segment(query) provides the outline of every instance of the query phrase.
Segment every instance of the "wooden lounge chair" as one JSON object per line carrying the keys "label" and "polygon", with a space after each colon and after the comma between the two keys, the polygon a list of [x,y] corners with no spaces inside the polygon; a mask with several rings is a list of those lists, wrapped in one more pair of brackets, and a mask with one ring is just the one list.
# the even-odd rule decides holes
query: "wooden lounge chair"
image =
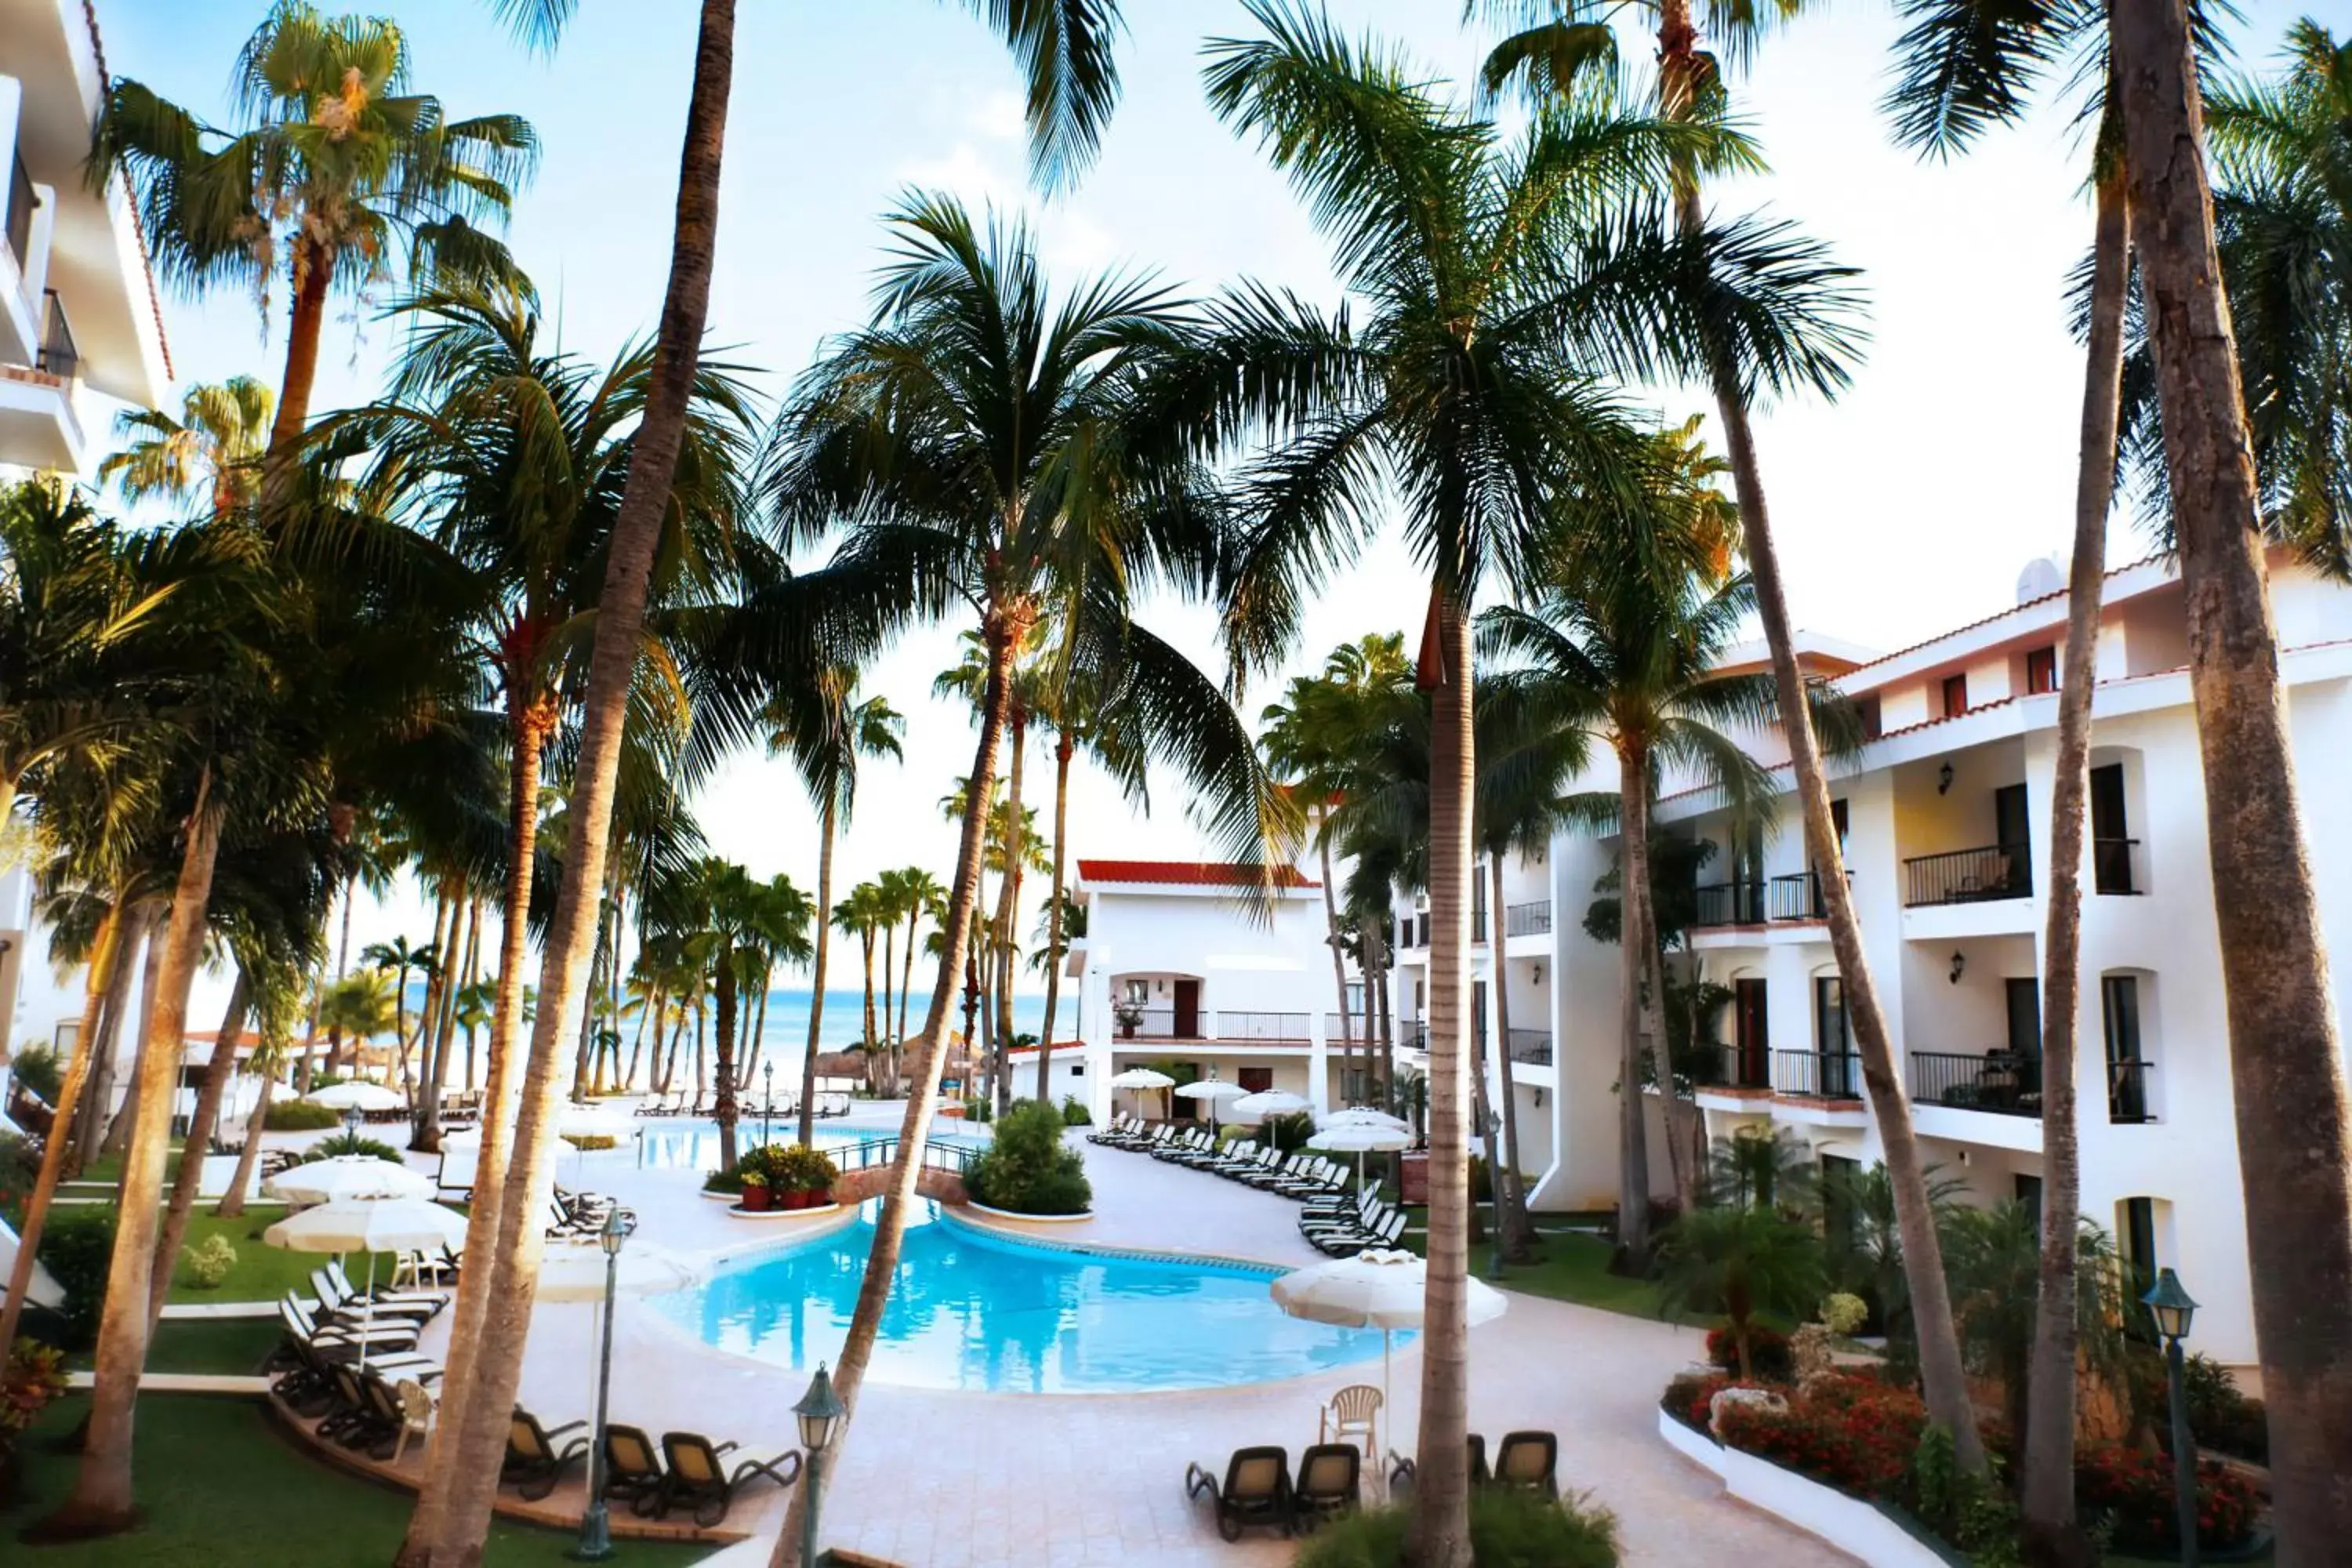
{"label": "wooden lounge chair", "polygon": [[587,1456],[592,1443],[587,1436],[565,1439],[565,1435],[587,1427],[586,1420],[575,1420],[549,1430],[536,1417],[518,1405],[510,1419],[507,1454],[500,1471],[500,1484],[514,1484],[524,1500],[539,1500],[553,1492],[568,1468]]}
{"label": "wooden lounge chair", "polygon": [[1502,1439],[1494,1460],[1491,1485],[1528,1489],[1555,1500],[1559,1494],[1557,1477],[1558,1439],[1553,1432],[1523,1430],[1507,1433]]}
{"label": "wooden lounge chair", "polygon": [[649,1515],[657,1505],[666,1473],[658,1447],[642,1428],[625,1425],[607,1425],[604,1460],[604,1497],[609,1500],[627,1500],[634,1514]]}
{"label": "wooden lounge chair", "polygon": [[665,1517],[673,1508],[690,1507],[697,1524],[707,1529],[723,1522],[737,1489],[751,1477],[762,1474],[784,1488],[793,1484],[801,1471],[802,1455],[793,1450],[768,1461],[744,1460],[730,1472],[724,1467],[724,1457],[740,1447],[734,1441],[715,1446],[697,1433],[665,1433],[661,1445],[667,1470],[653,1510],[656,1517]]}
{"label": "wooden lounge chair", "polygon": [[1218,1532],[1228,1542],[1238,1541],[1244,1530],[1255,1526],[1275,1527],[1286,1537],[1294,1531],[1293,1492],[1286,1451],[1278,1446],[1239,1448],[1231,1456],[1223,1484],[1196,1463],[1189,1465],[1184,1480],[1188,1497],[1196,1499],[1206,1491],[1214,1502]]}
{"label": "wooden lounge chair", "polygon": [[1354,1445],[1347,1443],[1319,1443],[1303,1450],[1294,1489],[1294,1520],[1297,1528],[1309,1531],[1321,1522],[1353,1511],[1361,1505],[1361,1453]]}

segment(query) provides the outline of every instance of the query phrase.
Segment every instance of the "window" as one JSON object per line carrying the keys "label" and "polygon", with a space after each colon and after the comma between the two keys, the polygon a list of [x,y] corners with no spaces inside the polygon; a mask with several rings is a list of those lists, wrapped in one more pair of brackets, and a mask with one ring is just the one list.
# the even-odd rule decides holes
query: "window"
{"label": "window", "polygon": [[2058,686],[2057,650],[2053,646],[2030,650],[2026,656],[2026,686],[2028,694],[2041,694],[2057,691]]}
{"label": "window", "polygon": [[1127,1003],[1131,1005],[1139,1006],[1147,1005],[1150,1000],[1150,980],[1143,978],[1129,978],[1126,983]]}
{"label": "window", "polygon": [[1074,1078],[1086,1076],[1086,1064],[1081,1060],[1073,1062],[1070,1066],[1070,1076]]}
{"label": "window", "polygon": [[2153,1282],[2160,1264],[2157,1251],[2154,1199],[2139,1196],[2125,1198],[2118,1205],[2118,1238],[2130,1279],[2129,1293],[2136,1301]]}
{"label": "window", "polygon": [[2040,1230],[2043,1210],[2043,1181],[2040,1176],[2017,1173],[2013,1177],[2013,1196],[2032,1215],[2037,1235]]}
{"label": "window", "polygon": [[1883,725],[1880,696],[1874,692],[1860,697],[1856,701],[1862,735],[1864,741],[1878,739],[1883,732]]}
{"label": "window", "polygon": [[1237,1069],[1237,1080],[1243,1089],[1252,1093],[1265,1093],[1273,1089],[1273,1069],[1269,1068],[1254,1068],[1244,1067]]}
{"label": "window", "polygon": [[1857,1098],[1858,1062],[1852,1051],[1841,979],[1832,974],[1814,978],[1817,1085],[1816,1092],[1828,1099]]}
{"label": "window", "polygon": [[2112,763],[2090,769],[2088,796],[2095,891],[2103,895],[2129,895],[2137,891],[2133,874],[2132,849],[2123,765]]}
{"label": "window", "polygon": [[2101,978],[2110,1123],[2139,1123],[2150,1121],[2146,1089],[2147,1063],[2142,1055],[2140,1001],[2137,976],[2129,974],[2109,974]]}
{"label": "window", "polygon": [[1856,1245],[1856,1223],[1851,1197],[1851,1184],[1860,1173],[1860,1162],[1852,1158],[1825,1153],[1821,1156],[1823,1234],[1826,1247],[1832,1257],[1849,1255]]}
{"label": "window", "polygon": [[1832,799],[1831,808],[1833,828],[1843,851],[1845,846],[1849,828],[1848,803],[1844,796]]}
{"label": "window", "polygon": [[2004,984],[2007,1024],[2007,1047],[2011,1053],[2021,1058],[2039,1058],[2042,1035],[2038,982],[2033,976],[2006,978]]}
{"label": "window", "polygon": [[1944,678],[1941,684],[1943,709],[1943,716],[1948,718],[1965,713],[1969,708],[1967,678],[1965,672]]}

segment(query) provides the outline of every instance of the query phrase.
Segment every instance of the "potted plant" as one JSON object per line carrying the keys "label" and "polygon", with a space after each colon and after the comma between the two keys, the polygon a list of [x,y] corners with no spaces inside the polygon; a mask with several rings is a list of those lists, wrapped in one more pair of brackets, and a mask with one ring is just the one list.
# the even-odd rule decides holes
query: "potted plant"
{"label": "potted plant", "polygon": [[764,1175],[755,1173],[743,1175],[741,1192],[741,1206],[746,1212],[754,1213],[767,1212],[772,1208],[771,1191]]}
{"label": "potted plant", "polygon": [[1125,1002],[1114,1006],[1114,1016],[1123,1038],[1134,1038],[1144,1019],[1144,1009],[1139,1005],[1132,1002]]}

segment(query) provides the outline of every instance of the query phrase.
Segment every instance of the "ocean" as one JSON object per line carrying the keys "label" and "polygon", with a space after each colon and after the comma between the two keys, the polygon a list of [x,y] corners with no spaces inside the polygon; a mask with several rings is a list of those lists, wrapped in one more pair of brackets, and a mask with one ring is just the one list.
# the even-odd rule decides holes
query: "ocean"
{"label": "ocean", "polygon": [[[762,1040],[772,1047],[802,1047],[806,1042],[814,992],[808,988],[773,988],[769,993]],[[825,1049],[844,1049],[863,1038],[863,987],[845,989],[827,986],[822,1025],[822,1044]],[[1016,993],[1013,1001],[1014,1032],[1034,1034],[1043,1027],[1044,995]],[[907,1014],[908,1034],[919,1033],[929,999],[929,988],[919,965]],[[1059,999],[1056,1019],[1057,1040],[1073,1039],[1078,1026],[1077,997],[1066,990]],[[961,997],[950,1021],[952,1031],[963,1028]],[[625,1031],[625,1037],[634,1034],[634,1020]],[[879,1013],[882,999],[877,987],[877,1008]],[[877,1016],[877,1029],[888,1032]]]}

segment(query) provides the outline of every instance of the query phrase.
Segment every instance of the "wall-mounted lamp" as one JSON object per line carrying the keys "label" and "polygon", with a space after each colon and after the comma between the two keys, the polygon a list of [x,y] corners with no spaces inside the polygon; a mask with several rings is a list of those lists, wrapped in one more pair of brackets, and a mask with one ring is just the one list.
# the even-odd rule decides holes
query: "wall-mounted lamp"
{"label": "wall-mounted lamp", "polygon": [[1952,764],[1948,760],[1940,765],[1937,775],[1937,795],[1942,795],[1948,794],[1954,781],[1955,773]]}
{"label": "wall-mounted lamp", "polygon": [[1542,966],[1539,962],[1531,965],[1532,982],[1537,984],[1542,984],[1544,977]]}
{"label": "wall-mounted lamp", "polygon": [[1533,1104],[1535,1109],[1541,1110],[1544,1102],[1544,1090],[1538,1087],[1533,1093]]}
{"label": "wall-mounted lamp", "polygon": [[1948,976],[1950,983],[1957,984],[1960,981],[1965,970],[1967,961],[1964,952],[1956,951],[1952,956],[1949,968]]}

